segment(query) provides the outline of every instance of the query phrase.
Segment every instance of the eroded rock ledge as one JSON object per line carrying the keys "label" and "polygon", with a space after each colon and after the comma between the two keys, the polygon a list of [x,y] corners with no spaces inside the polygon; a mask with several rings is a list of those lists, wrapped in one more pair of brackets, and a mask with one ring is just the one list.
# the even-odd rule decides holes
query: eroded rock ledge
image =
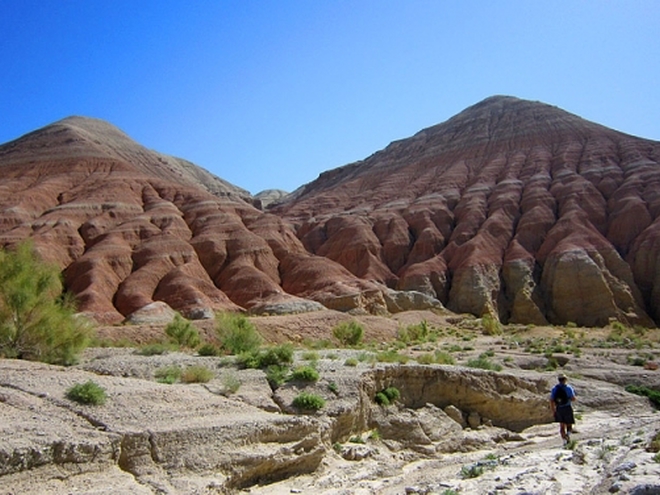
{"label": "eroded rock ledge", "polygon": [[[337,443],[346,442],[350,436],[377,429],[384,445],[391,451],[407,450],[418,456],[432,457],[442,452],[469,451],[499,442],[523,440],[521,433],[526,427],[551,421],[545,399],[549,390],[548,375],[495,373],[449,366],[389,365],[347,367],[332,360],[321,360],[318,364],[322,379],[313,385],[289,383],[272,393],[262,372],[237,369],[218,358],[203,358],[178,354],[144,357],[123,349],[99,350],[96,358],[73,369],[21,361],[0,360],[0,478],[3,494],[27,489],[34,493],[57,492],[94,487],[96,493],[124,492],[139,493],[199,493],[224,492],[316,471],[327,456],[341,455],[346,459],[358,460],[373,454],[366,446],[348,445],[336,452]],[[216,371],[216,378],[206,385],[164,385],[153,381],[154,370],[174,362],[183,365],[203,363]],[[64,399],[66,388],[91,378],[108,390],[109,399],[104,406],[82,406]],[[325,397],[327,404],[321,413],[300,415],[290,403],[302,388]],[[399,404],[384,408],[372,401],[376,392],[392,385],[401,391]],[[621,406],[640,407],[639,399],[604,383],[601,388]],[[235,373],[243,383],[236,394],[225,393],[223,379]]]}

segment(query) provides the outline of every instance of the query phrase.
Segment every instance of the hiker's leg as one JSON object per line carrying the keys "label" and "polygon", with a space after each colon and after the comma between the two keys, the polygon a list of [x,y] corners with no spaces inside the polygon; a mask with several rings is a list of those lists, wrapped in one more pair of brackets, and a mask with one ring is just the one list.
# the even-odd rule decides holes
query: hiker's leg
{"label": "hiker's leg", "polygon": [[562,439],[565,439],[566,437],[566,424],[564,423],[560,423],[560,434]]}

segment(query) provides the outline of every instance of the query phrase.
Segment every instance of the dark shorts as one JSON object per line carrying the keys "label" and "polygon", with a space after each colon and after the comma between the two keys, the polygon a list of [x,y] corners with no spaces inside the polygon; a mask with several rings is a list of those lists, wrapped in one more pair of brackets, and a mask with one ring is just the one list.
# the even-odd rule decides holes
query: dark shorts
{"label": "dark shorts", "polygon": [[555,414],[555,422],[567,424],[571,424],[571,425],[575,423],[573,411],[572,407],[569,404],[568,406],[558,407]]}

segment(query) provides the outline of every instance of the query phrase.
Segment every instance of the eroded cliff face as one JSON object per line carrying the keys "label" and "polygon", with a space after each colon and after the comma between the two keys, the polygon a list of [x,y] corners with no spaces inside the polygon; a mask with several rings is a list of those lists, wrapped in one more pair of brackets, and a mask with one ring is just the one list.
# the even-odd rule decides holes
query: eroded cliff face
{"label": "eroded cliff face", "polygon": [[271,211],[293,222],[304,246],[311,252],[333,259],[357,276],[378,281],[397,289],[421,291],[440,300],[452,311],[477,314],[490,313],[505,321],[534,324],[575,322],[581,325],[605,325],[610,318],[633,324],[652,325],[659,315],[658,263],[660,196],[660,144],[610,130],[548,105],[505,97],[492,97],[464,111],[448,121],[391,145],[361,162],[330,171],[299,190]]}
{"label": "eroded cliff face", "polygon": [[362,290],[379,291],[377,286],[354,275],[339,264],[306,251],[292,229],[282,219],[253,208],[249,194],[184,161],[147,150],[110,125],[98,120],[71,117],[0,147],[0,168],[4,177],[0,189],[0,245],[7,246],[30,237],[40,256],[62,268],[66,287],[78,298],[79,310],[104,323],[120,322],[139,310],[161,307],[152,303],[163,303],[191,318],[213,315],[213,311],[268,308],[272,313],[316,309],[327,299],[359,294]]}
{"label": "eroded cliff face", "polygon": [[[0,245],[8,246],[30,237],[41,255],[62,268],[67,288],[78,297],[80,310],[101,322],[114,323],[163,303],[191,318],[207,317],[222,309],[278,314],[327,308],[383,314],[397,310],[404,298],[415,309],[446,307],[453,311],[496,316],[508,323],[603,325],[612,319],[651,327],[660,320],[660,144],[613,131],[546,104],[495,96],[469,108],[449,120],[388,146],[365,160],[326,172],[288,197],[274,191],[258,199],[186,161],[149,151],[106,122],[78,117],[66,119],[0,147]],[[266,212],[253,206],[280,199]],[[412,291],[408,298],[391,291]]]}

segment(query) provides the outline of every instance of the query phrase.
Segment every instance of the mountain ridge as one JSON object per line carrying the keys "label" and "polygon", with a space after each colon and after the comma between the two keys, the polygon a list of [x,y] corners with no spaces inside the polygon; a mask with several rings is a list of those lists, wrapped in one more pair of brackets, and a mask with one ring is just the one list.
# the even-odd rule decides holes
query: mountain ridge
{"label": "mountain ridge", "polygon": [[68,287],[81,299],[84,312],[115,322],[157,301],[190,315],[203,315],[220,308],[291,312],[320,303],[334,309],[383,313],[397,309],[396,294],[422,293],[426,304],[443,304],[455,312],[492,315],[506,322],[603,325],[612,320],[649,326],[660,320],[660,144],[603,127],[551,105],[498,95],[477,103],[444,122],[394,142],[361,161],[330,170],[286,196],[274,191],[257,198],[191,163],[144,148],[115,127],[97,119],[70,117],[0,146],[0,165],[6,178],[0,190],[0,244],[6,246],[30,236],[43,256],[61,265]]}

